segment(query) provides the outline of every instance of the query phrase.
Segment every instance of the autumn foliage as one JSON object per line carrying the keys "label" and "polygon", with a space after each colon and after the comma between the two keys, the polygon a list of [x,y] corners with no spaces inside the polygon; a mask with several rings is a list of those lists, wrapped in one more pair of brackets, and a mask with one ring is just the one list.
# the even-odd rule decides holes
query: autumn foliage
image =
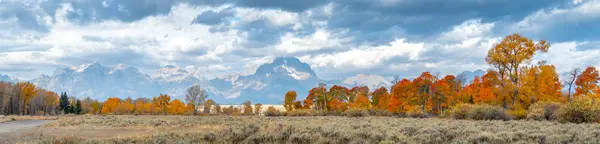
{"label": "autumn foliage", "polygon": [[[385,111],[393,113],[423,115],[427,116],[438,115],[443,115],[454,107],[467,105],[494,113],[498,113],[498,117],[503,117],[500,113],[504,114],[504,110],[514,118],[526,118],[528,108],[537,102],[554,103],[564,103],[569,101],[569,97],[562,92],[563,85],[554,65],[546,64],[543,60],[531,65],[533,57],[538,53],[543,53],[548,51],[550,44],[543,40],[536,42],[518,34],[513,34],[508,36],[489,50],[488,55],[485,60],[492,68],[483,75],[474,77],[472,81],[465,81],[466,77],[462,76],[447,75],[443,76],[426,72],[411,80],[407,78],[392,82],[389,92],[385,87],[378,88],[371,92],[368,87],[360,86],[349,88],[337,85],[328,87],[322,84],[310,90],[304,101],[304,109],[310,109],[337,112],[342,112],[350,109],[355,110]],[[575,80],[576,91],[575,96],[600,97],[600,89],[598,85],[600,77],[595,67],[587,67]]]}

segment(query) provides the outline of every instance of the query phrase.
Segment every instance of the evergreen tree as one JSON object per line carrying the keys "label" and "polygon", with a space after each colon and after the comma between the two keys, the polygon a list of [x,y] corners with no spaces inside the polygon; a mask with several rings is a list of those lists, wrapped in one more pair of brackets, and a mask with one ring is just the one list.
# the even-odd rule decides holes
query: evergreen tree
{"label": "evergreen tree", "polygon": [[74,109],[74,113],[77,114],[81,114],[82,110],[82,107],[81,102],[82,101],[78,100],[76,101],[76,105]]}
{"label": "evergreen tree", "polygon": [[62,92],[59,101],[59,105],[60,109],[64,111],[65,114],[68,114],[70,112],[69,107],[69,99],[66,93],[67,92]]}

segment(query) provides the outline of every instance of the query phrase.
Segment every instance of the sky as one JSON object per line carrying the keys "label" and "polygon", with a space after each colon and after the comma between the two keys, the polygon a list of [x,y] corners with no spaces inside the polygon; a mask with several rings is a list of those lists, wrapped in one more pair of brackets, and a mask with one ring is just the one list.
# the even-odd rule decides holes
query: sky
{"label": "sky", "polygon": [[271,62],[275,57],[296,57],[309,64],[321,79],[340,79],[360,74],[370,74],[388,77],[396,76],[413,77],[425,71],[449,74],[490,68],[484,61],[489,49],[506,35],[518,33],[535,40],[546,40],[551,43],[550,52],[536,56],[534,61],[545,60],[550,64],[554,64],[559,72],[565,72],[575,67],[600,66],[600,0],[407,0],[0,0],[0,74],[25,79],[32,79],[44,74],[51,75],[55,69],[95,62],[108,66],[124,65],[136,67],[144,72],[151,74],[163,66],[172,65],[204,73],[207,79],[232,74],[250,75],[260,64]]}

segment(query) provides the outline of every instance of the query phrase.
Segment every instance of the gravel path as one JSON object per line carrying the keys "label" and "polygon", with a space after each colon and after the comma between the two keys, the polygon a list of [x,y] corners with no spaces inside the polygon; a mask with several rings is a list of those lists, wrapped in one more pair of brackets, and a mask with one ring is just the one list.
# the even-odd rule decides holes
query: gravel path
{"label": "gravel path", "polygon": [[23,130],[26,130],[39,127],[50,122],[52,122],[55,120],[24,120],[22,121],[14,121],[2,123],[0,123],[0,134],[5,133],[18,133]]}
{"label": "gravel path", "polygon": [[48,123],[56,121],[54,120],[23,120],[21,121],[15,121],[0,123],[0,143],[18,143],[23,142],[34,141],[39,139],[41,135],[40,130],[40,126],[42,126]]}

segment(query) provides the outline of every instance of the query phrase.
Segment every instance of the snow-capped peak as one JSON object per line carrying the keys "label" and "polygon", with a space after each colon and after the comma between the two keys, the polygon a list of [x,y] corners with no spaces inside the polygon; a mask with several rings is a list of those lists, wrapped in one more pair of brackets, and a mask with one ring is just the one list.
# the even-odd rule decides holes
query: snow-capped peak
{"label": "snow-capped peak", "polygon": [[151,76],[154,79],[159,79],[163,81],[169,81],[167,82],[174,81],[182,81],[186,79],[188,77],[194,77],[193,74],[195,73],[191,73],[183,69],[176,66],[171,65],[167,65],[160,69],[155,73]]}
{"label": "snow-capped peak", "polygon": [[71,70],[75,70],[73,71],[78,72],[80,73],[85,71],[91,68],[103,68],[103,67],[99,62],[95,61],[95,62],[88,64],[83,64],[79,66],[73,67],[71,67]]}
{"label": "snow-capped peak", "polygon": [[280,66],[283,68],[288,72],[289,76],[290,76],[297,80],[305,80],[311,77],[312,75],[309,73],[296,70],[294,67],[288,67],[287,62],[285,62],[284,65]]}
{"label": "snow-capped peak", "polygon": [[118,64],[118,65],[111,69],[112,70],[108,73],[110,74],[115,73],[113,72],[118,71],[126,69],[126,66],[123,64]]}
{"label": "snow-capped peak", "polygon": [[381,87],[382,86],[386,86],[386,87],[391,85],[391,83],[386,79],[382,76],[376,75],[372,75],[358,74],[355,76],[346,78],[343,82],[344,84],[352,86],[367,86],[372,89],[375,88]]}
{"label": "snow-capped peak", "polygon": [[296,80],[306,80],[312,78],[316,76],[308,64],[301,62],[299,59],[291,57],[277,57],[272,63],[268,64],[261,65],[256,71],[255,76],[265,77],[270,78],[274,78],[282,76],[285,77],[290,77]]}
{"label": "snow-capped peak", "polygon": [[229,74],[221,76],[217,79],[220,79],[228,82],[232,82],[232,83],[236,81],[240,76],[239,74]]}

